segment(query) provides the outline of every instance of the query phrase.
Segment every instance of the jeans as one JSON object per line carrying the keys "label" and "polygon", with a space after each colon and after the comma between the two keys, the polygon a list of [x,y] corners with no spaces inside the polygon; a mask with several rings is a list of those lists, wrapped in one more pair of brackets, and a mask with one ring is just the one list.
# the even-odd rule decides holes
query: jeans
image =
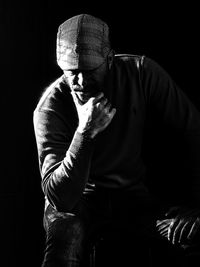
{"label": "jeans", "polygon": [[164,214],[165,208],[160,203],[149,196],[136,196],[131,192],[123,192],[112,190],[97,189],[93,192],[84,194],[73,210],[69,212],[57,212],[50,204],[46,209],[44,213],[44,225],[46,232],[46,245],[45,254],[42,267],[77,267],[84,266],[85,257],[89,250],[89,245],[96,236],[105,229],[109,232],[108,228],[112,231],[115,227],[115,233],[121,233],[126,236],[132,236],[131,240],[130,247],[135,243],[137,244],[138,240],[142,240],[145,245],[153,241],[159,239],[163,242],[167,242],[167,240],[162,240],[155,228],[156,220]]}

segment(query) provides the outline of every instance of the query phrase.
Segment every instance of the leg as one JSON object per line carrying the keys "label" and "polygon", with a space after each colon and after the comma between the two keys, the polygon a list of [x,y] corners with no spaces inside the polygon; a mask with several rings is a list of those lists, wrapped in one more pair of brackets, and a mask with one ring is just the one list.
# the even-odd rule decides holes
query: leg
{"label": "leg", "polygon": [[88,258],[83,257],[87,254],[89,248],[91,247],[87,244],[90,244],[95,232],[98,232],[102,225],[109,220],[109,211],[108,199],[103,193],[103,195],[96,192],[91,193],[83,196],[77,205],[73,210],[72,213],[59,212],[54,209],[50,205],[45,209],[44,218],[44,225],[46,232],[46,244],[45,255],[42,267],[75,267],[82,266],[83,262]]}
{"label": "leg", "polygon": [[80,266],[80,264],[83,252],[83,242],[86,230],[84,219],[79,216],[71,213],[58,212],[49,205],[46,210],[44,215],[44,219],[46,234],[46,244],[45,255],[42,267],[76,267]]}

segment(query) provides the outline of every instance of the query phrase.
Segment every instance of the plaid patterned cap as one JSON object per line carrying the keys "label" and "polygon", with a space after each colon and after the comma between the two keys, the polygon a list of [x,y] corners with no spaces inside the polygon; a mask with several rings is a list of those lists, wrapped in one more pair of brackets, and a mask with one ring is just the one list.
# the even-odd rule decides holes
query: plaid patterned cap
{"label": "plaid patterned cap", "polygon": [[94,69],[101,65],[105,60],[110,50],[109,33],[109,29],[106,23],[99,19],[87,14],[80,14],[69,19],[59,26],[57,37],[57,62],[61,69],[65,70],[69,70],[80,69],[87,70]]}

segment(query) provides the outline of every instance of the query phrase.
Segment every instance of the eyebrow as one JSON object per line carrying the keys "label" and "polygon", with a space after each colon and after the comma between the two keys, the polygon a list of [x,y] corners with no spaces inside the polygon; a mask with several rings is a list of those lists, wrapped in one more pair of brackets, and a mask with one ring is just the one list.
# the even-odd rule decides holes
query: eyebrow
{"label": "eyebrow", "polygon": [[81,72],[83,73],[87,73],[85,74],[89,73],[93,73],[91,72],[95,71],[95,69],[93,70],[86,70],[78,69],[76,70],[65,70],[63,71],[74,73],[72,74],[77,74]]}
{"label": "eyebrow", "polygon": [[68,71],[76,73],[76,72],[79,73],[77,72],[82,72],[89,73],[97,70],[101,68],[106,62],[106,60],[104,60],[100,65],[93,69],[86,70],[84,69],[67,69],[63,71]]}

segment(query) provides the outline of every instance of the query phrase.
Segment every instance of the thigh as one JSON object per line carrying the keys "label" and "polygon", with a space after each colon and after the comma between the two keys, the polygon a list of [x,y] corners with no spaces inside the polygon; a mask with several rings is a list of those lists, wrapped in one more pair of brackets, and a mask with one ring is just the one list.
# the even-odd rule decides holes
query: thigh
{"label": "thigh", "polygon": [[92,233],[93,225],[95,221],[92,214],[92,209],[90,208],[90,204],[87,199],[83,198],[76,206],[72,211],[68,212],[60,212],[55,209],[50,205],[47,206],[44,213],[44,227],[46,231],[46,236],[45,253],[42,267],[43,266],[78,266],[87,259],[88,261],[88,256],[90,245],[90,237]]}
{"label": "thigh", "polygon": [[47,206],[44,213],[44,227],[46,231],[48,238],[53,238],[61,241],[77,239],[82,243],[85,248],[86,243],[91,243],[91,239],[95,236],[104,225],[108,224],[110,219],[109,212],[108,198],[104,195],[98,192],[92,192],[91,194],[83,195],[80,200],[74,208],[74,209],[69,212],[60,212],[55,209],[50,205]]}
{"label": "thigh", "polygon": [[44,213],[43,222],[47,237],[56,240],[63,241],[67,241],[71,240],[75,238],[80,240],[84,240],[86,236],[91,224],[92,224],[91,217],[92,217],[91,212],[88,205],[84,199],[79,201],[79,202],[74,209],[69,212],[66,212],[58,211],[49,204],[45,209]]}

